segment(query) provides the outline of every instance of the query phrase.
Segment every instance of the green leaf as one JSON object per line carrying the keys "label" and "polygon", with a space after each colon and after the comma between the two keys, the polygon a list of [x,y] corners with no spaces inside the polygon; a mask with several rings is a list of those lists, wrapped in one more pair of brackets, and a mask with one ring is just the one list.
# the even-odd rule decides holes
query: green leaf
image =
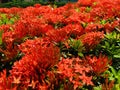
{"label": "green leaf", "polygon": [[98,87],[93,87],[93,90],[102,90],[102,87],[100,86],[96,86]]}
{"label": "green leaf", "polygon": [[13,31],[13,29],[14,28],[10,27],[10,30]]}
{"label": "green leaf", "polygon": [[101,22],[100,23],[104,25],[106,22],[106,20],[101,20]]}
{"label": "green leaf", "polygon": [[120,90],[120,84],[115,84],[112,90]]}
{"label": "green leaf", "polygon": [[88,24],[84,22],[80,24],[83,26],[81,27],[85,28]]}
{"label": "green leaf", "polygon": [[94,7],[96,4],[97,6],[97,2],[93,2]]}
{"label": "green leaf", "polygon": [[1,16],[4,20],[6,18],[6,14],[1,14]]}
{"label": "green leaf", "polygon": [[112,44],[110,48],[110,49],[114,49],[115,48],[115,44]]}
{"label": "green leaf", "polygon": [[4,18],[3,21],[4,24],[7,24],[9,20],[6,18]]}
{"label": "green leaf", "polygon": [[118,81],[117,81],[119,85],[120,83],[120,69],[117,73],[118,77]]}
{"label": "green leaf", "polygon": [[114,58],[119,58],[120,60],[120,53],[117,55],[113,55]]}
{"label": "green leaf", "polygon": [[116,39],[117,35],[117,33],[115,32],[111,33],[113,34],[113,38]]}
{"label": "green leaf", "polygon": [[78,56],[83,57],[84,56],[83,53],[79,52],[78,55]]}
{"label": "green leaf", "polygon": [[3,31],[4,30],[0,31],[0,46],[2,43],[2,37]]}
{"label": "green leaf", "polygon": [[11,18],[10,21],[12,25],[15,21],[15,18]]}
{"label": "green leaf", "polygon": [[3,23],[1,19],[0,21],[0,25],[4,24]]}
{"label": "green leaf", "polygon": [[76,40],[74,43],[74,44],[73,48],[76,49],[78,49],[81,45],[81,44],[80,40]]}
{"label": "green leaf", "polygon": [[78,8],[75,9],[76,12],[80,12],[80,9]]}
{"label": "green leaf", "polygon": [[115,69],[111,66],[110,67],[110,68],[112,72],[115,77],[117,76],[117,73]]}
{"label": "green leaf", "polygon": [[86,12],[90,12],[92,8],[90,7],[86,7]]}
{"label": "green leaf", "polygon": [[109,43],[105,41],[105,45],[108,49],[110,46],[110,44]]}

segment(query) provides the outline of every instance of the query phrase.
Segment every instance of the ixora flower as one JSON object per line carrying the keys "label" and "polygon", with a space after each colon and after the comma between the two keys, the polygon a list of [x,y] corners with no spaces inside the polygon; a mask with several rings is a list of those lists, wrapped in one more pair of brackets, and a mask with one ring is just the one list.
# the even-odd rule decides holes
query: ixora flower
{"label": "ixora flower", "polygon": [[100,43],[100,42],[104,37],[104,36],[103,32],[90,32],[85,34],[81,36],[80,35],[80,39],[81,39],[83,44],[84,44],[87,49],[91,49],[95,47],[96,45]]}
{"label": "ixora flower", "polygon": [[72,35],[76,36],[76,38],[82,35],[83,33],[84,35],[84,30],[82,26],[78,24],[69,24],[63,28],[64,32],[68,32],[67,33],[69,37]]}
{"label": "ixora flower", "polygon": [[17,85],[12,85],[12,80],[10,78],[6,78],[7,74],[6,70],[2,70],[4,71],[0,73],[0,90],[17,90]]}
{"label": "ixora flower", "polygon": [[34,7],[38,8],[42,5],[39,4],[35,4]]}
{"label": "ixora flower", "polygon": [[61,29],[55,30],[54,29],[49,31],[45,34],[49,37],[50,41],[57,42],[57,43],[60,42],[64,41],[68,38],[67,33],[64,29]]}
{"label": "ixora flower", "polygon": [[100,54],[99,57],[93,56],[95,57],[86,56],[86,59],[89,64],[92,68],[95,74],[98,75],[99,75],[106,71],[109,67],[108,65],[111,64],[111,60],[109,60],[107,56]]}
{"label": "ixora flower", "polygon": [[66,79],[67,80],[68,78],[69,82],[73,85],[74,90],[75,90],[79,87],[83,87],[85,85],[93,85],[92,81],[90,80],[92,80],[92,76],[87,76],[87,73],[91,71],[89,70],[91,70],[89,65],[85,64],[84,61],[78,58],[74,58],[70,59],[62,59],[57,65],[58,70],[57,68],[58,75],[59,74],[63,76],[62,78],[63,80]]}
{"label": "ixora flower", "polygon": [[[56,47],[51,44],[48,46],[44,45],[46,44],[42,42],[42,39],[40,42],[40,39],[35,39],[37,40],[29,40],[24,43],[21,45],[21,49],[24,53],[25,54],[20,61],[15,62],[12,68],[12,70],[10,70],[10,76],[14,81],[14,78],[16,78],[15,81],[18,77],[20,80],[20,84],[25,87],[29,87],[30,86],[35,89],[38,89],[40,87],[44,88],[42,87],[43,83],[45,86],[47,82],[46,81],[47,72],[49,72],[50,68],[52,68],[59,60],[59,52],[60,54],[59,48]],[[29,53],[25,52],[28,51]],[[35,82],[34,83],[34,84],[31,83]]]}

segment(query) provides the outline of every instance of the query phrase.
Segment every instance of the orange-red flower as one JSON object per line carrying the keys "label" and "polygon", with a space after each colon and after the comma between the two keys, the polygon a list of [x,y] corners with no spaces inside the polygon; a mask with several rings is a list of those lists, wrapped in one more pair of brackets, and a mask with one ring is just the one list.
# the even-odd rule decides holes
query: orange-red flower
{"label": "orange-red flower", "polygon": [[46,83],[45,80],[46,75],[47,77],[47,72],[49,72],[49,69],[53,67],[58,61],[60,56],[58,55],[60,55],[59,52],[60,54],[59,48],[56,47],[51,44],[49,44],[49,45],[43,42],[39,39],[34,39],[36,40],[29,40],[24,43],[23,44],[19,46],[23,53],[25,54],[20,61],[15,62],[13,67],[11,71],[10,70],[10,75],[14,80],[14,76],[16,78],[21,77],[20,80],[20,84],[21,84],[26,87],[27,87],[32,83],[31,81],[37,82],[34,87],[37,89],[40,88],[38,87],[44,83]]}
{"label": "orange-red flower", "polygon": [[72,88],[77,89],[78,87],[82,87],[87,84],[88,85],[93,85],[92,80],[91,82],[92,78],[92,77],[87,76],[86,73],[87,73],[91,70],[89,66],[89,65],[83,63],[85,62],[78,58],[73,58],[71,59],[62,59],[57,65],[58,70],[57,68],[58,75],[59,74],[63,76],[62,78],[64,79],[62,80],[67,79],[71,82],[69,83],[72,83],[74,87]]}
{"label": "orange-red flower", "polygon": [[91,67],[92,67],[93,70],[96,75],[99,75],[105,72],[109,67],[108,65],[110,64],[110,61],[107,56],[103,55],[100,54],[99,57],[93,56],[95,57],[86,56],[86,59]]}
{"label": "orange-red flower", "polygon": [[0,73],[0,90],[17,90],[17,85],[12,84],[12,80],[9,78],[7,78],[7,74],[6,70],[2,70],[4,71]]}
{"label": "orange-red flower", "polygon": [[38,8],[42,5],[39,4],[35,4],[34,7]]}
{"label": "orange-red flower", "polygon": [[96,45],[100,43],[100,41],[104,38],[104,34],[101,32],[91,32],[87,33],[79,38],[81,39],[83,44],[85,45],[86,49],[90,49],[95,47]]}

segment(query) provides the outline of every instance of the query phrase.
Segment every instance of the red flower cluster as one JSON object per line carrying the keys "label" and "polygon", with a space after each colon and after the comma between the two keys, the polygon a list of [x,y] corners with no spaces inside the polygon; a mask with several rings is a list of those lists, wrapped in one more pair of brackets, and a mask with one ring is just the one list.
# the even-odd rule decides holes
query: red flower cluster
{"label": "red flower cluster", "polygon": [[[74,58],[70,59],[64,59],[59,62],[57,66],[58,68],[58,73],[64,77],[61,77],[63,80],[66,79],[70,80],[68,82],[72,83],[75,90],[76,89],[79,87],[81,87],[86,84],[87,85],[93,85],[92,81],[90,80],[92,80],[92,76],[87,76],[87,73],[90,72],[91,68],[90,70],[91,67],[88,65],[84,63],[84,61],[78,58]],[[69,85],[68,88],[69,90]]]}
{"label": "red flower cluster", "polygon": [[17,85],[13,85],[11,84],[12,82],[13,81],[9,78],[5,78],[7,77],[7,73],[5,69],[4,71],[0,73],[0,90],[9,90],[7,89],[12,90],[17,90]]}
{"label": "red flower cluster", "polygon": [[79,37],[82,39],[82,43],[84,44],[87,49],[89,49],[93,48],[98,44],[99,44],[102,39],[104,38],[104,34],[101,32],[91,32],[87,33],[83,36]]}
{"label": "red flower cluster", "polygon": [[107,56],[100,55],[98,58],[94,56],[94,57],[87,56],[86,59],[89,64],[92,68],[95,74],[98,75],[99,75],[107,70],[109,67],[108,65],[111,63]]}
{"label": "red flower cluster", "polygon": [[[18,79],[19,77],[19,84],[22,84],[21,88],[26,87],[32,87],[34,89],[41,90],[40,87],[41,86],[44,84],[47,84],[47,82],[45,82],[45,79],[51,67],[52,68],[58,61],[60,56],[59,51],[60,53],[59,48],[56,47],[50,44],[50,45],[43,42],[41,41],[43,40],[37,39],[35,40],[29,40],[24,43],[21,46],[20,44],[20,48],[25,55],[24,55],[20,61],[15,62],[13,67],[11,71],[10,72],[10,78],[14,79],[14,78]],[[14,83],[14,80],[13,81]],[[33,83],[35,84],[32,84]]]}

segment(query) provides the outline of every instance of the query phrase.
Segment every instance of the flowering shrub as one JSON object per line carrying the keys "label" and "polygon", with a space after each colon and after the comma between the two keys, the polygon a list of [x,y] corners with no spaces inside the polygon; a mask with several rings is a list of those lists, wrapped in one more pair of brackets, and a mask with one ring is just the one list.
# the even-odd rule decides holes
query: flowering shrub
{"label": "flowering shrub", "polygon": [[120,81],[118,77],[120,72],[120,27],[120,0],[79,0],[75,3],[68,3],[61,7],[56,7],[53,5],[43,6],[38,4],[24,8],[15,8],[17,7],[9,8],[0,8],[0,72],[0,90],[99,90],[104,89],[109,90],[120,89]]}

